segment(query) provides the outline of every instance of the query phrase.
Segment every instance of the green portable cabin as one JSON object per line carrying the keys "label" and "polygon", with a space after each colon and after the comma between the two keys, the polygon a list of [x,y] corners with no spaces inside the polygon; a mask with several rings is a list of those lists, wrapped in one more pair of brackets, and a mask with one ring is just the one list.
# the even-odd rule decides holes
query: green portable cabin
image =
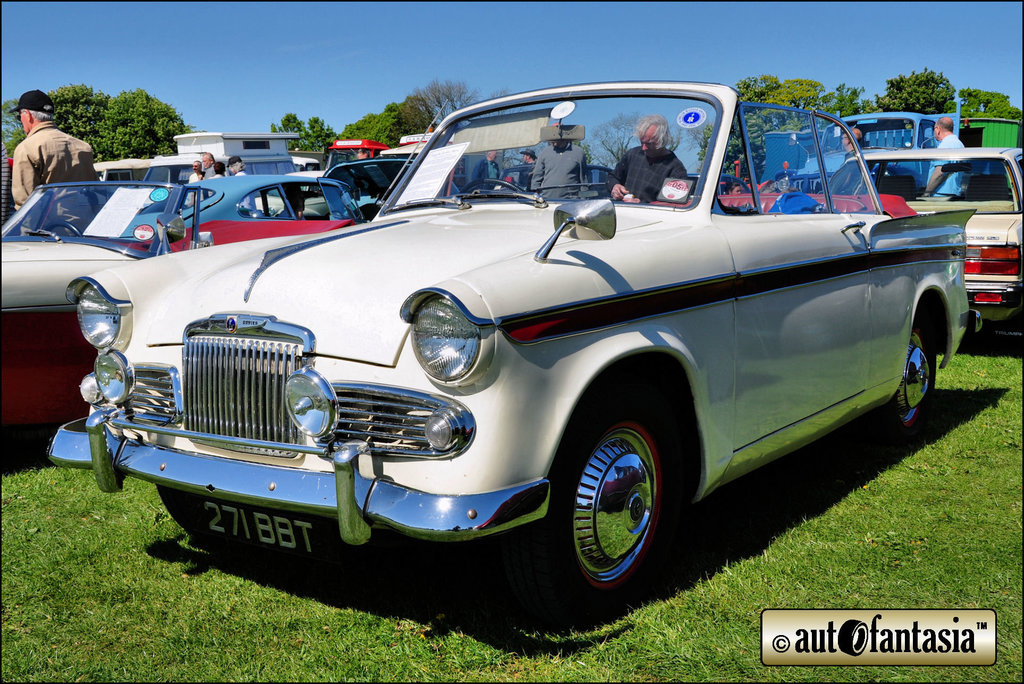
{"label": "green portable cabin", "polygon": [[1000,147],[1004,148],[1021,147],[1021,121],[997,118],[980,118],[970,117],[963,119],[958,136],[966,147]]}

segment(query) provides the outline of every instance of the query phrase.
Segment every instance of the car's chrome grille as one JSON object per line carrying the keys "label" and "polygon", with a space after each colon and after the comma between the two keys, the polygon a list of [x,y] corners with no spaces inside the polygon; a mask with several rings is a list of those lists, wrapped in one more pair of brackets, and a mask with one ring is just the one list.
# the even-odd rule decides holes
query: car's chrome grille
{"label": "car's chrome grille", "polygon": [[140,365],[135,368],[135,382],[129,401],[134,420],[142,423],[165,424],[178,420],[182,410],[181,386],[177,370],[171,366],[153,365]]}
{"label": "car's chrome grille", "polygon": [[442,455],[430,447],[425,436],[425,422],[433,411],[448,405],[445,401],[428,395],[396,389],[375,386],[335,384],[335,388],[339,403],[339,424],[335,434],[339,441],[354,440],[368,441],[372,453],[380,455],[428,457]]}
{"label": "car's chrome grille", "polygon": [[290,444],[301,444],[304,440],[286,412],[284,387],[288,376],[301,365],[302,348],[299,344],[276,340],[196,334],[186,338],[183,359],[185,429],[217,435]]}

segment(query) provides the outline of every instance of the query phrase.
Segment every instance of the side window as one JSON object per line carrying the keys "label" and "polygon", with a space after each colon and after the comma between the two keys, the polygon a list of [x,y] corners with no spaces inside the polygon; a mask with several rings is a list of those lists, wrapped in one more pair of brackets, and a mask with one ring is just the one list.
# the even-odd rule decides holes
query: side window
{"label": "side window", "polygon": [[237,205],[237,210],[239,215],[246,218],[293,218],[293,215],[279,189],[275,186],[254,191],[245,196]]}
{"label": "side window", "polygon": [[297,184],[299,183],[286,185],[286,191],[296,214],[305,220],[328,220],[331,216],[330,208],[319,185],[309,183]]}
{"label": "side window", "polygon": [[751,185],[750,167],[740,125],[739,114],[732,121],[725,159],[725,165],[721,171],[716,192],[719,207],[725,214],[759,214]]}
{"label": "side window", "polygon": [[750,145],[752,180],[755,185],[761,213],[803,214],[828,212],[828,204],[823,193],[824,182],[817,155],[818,131],[814,126],[809,113],[785,108],[744,104],[741,110]]}
{"label": "side window", "polygon": [[[824,169],[817,179],[808,182],[811,187],[812,192],[820,193],[822,197],[821,201],[831,207],[832,213],[874,213],[874,203],[868,188],[869,182],[865,177],[860,165],[860,157],[856,136],[851,137],[851,132],[829,119],[820,115],[815,117]],[[824,186],[820,185],[823,181],[827,186],[827,195]]]}
{"label": "side window", "polygon": [[351,219],[356,220],[361,217],[355,201],[349,192],[347,187],[343,185],[339,185],[324,183],[320,185],[324,198],[329,208],[329,217],[333,220],[342,220]]}
{"label": "side window", "polygon": [[918,126],[918,144],[920,148],[925,149],[937,147],[937,143],[934,137],[934,127],[936,123],[934,120],[922,119]]}

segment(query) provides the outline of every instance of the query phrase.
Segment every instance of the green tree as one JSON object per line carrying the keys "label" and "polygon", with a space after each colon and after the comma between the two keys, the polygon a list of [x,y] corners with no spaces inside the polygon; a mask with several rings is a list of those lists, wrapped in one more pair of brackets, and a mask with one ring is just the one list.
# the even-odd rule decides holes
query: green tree
{"label": "green tree", "polygon": [[62,131],[91,144],[95,151],[101,136],[101,125],[106,116],[111,97],[88,86],[80,84],[62,86],[48,93],[53,101],[55,110],[54,123]]}
{"label": "green tree", "polygon": [[301,135],[305,132],[306,124],[293,113],[286,113],[279,124],[271,124],[271,132],[280,132],[297,133]]}
{"label": "green tree", "polygon": [[98,161],[132,158],[150,158],[159,154],[174,154],[178,150],[173,136],[192,131],[173,107],[153,97],[141,89],[123,92],[109,101],[105,115],[99,126],[99,140],[93,144]]}
{"label": "green tree", "polygon": [[830,105],[836,98],[835,93],[826,93],[824,86],[820,82],[809,79],[788,79],[783,81],[772,75],[764,74],[760,76],[744,78],[735,85],[743,101],[772,104],[809,109],[825,109],[826,104]]}
{"label": "green tree", "polygon": [[2,123],[2,138],[9,157],[13,155],[14,148],[25,138],[25,134],[21,124],[19,115],[10,111],[13,107],[17,106],[17,99],[11,99],[2,102],[2,114],[0,114],[0,123]]}
{"label": "green tree", "polygon": [[748,102],[782,104],[776,97],[781,89],[781,81],[773,75],[764,74],[760,76],[744,78],[737,82],[735,87],[739,93],[740,99]]}
{"label": "green tree", "polygon": [[1022,120],[1022,110],[1010,104],[1008,96],[1002,93],[968,88],[960,89],[958,94],[961,102],[961,117],[1002,118],[1016,120]]}
{"label": "green tree", "polygon": [[[95,148],[100,136],[100,124],[105,115],[110,96],[84,85],[79,84],[62,86],[47,93],[54,102],[55,113],[54,124],[63,131],[90,144]],[[12,99],[3,103],[3,141],[10,155],[25,136],[18,114],[11,114],[10,109],[16,106],[17,101]]]}
{"label": "green tree", "polygon": [[824,95],[819,106],[821,110],[836,114],[841,117],[877,111],[874,102],[868,99],[861,99],[865,88],[855,88],[842,83],[833,91]]}
{"label": "green tree", "polygon": [[369,113],[356,122],[348,125],[341,131],[340,137],[348,139],[369,139],[378,141],[391,147],[396,147],[401,136],[407,133],[403,125],[403,118],[401,114],[401,106],[396,103],[389,103],[381,113]]}
{"label": "green tree", "polygon": [[880,111],[902,111],[929,114],[939,114],[954,111],[956,105],[954,99],[956,92],[951,83],[941,72],[937,73],[926,68],[922,73],[912,72],[910,76],[901,75],[887,80],[886,93],[876,98],[876,104]]}
{"label": "green tree", "polygon": [[298,149],[315,151],[322,150],[331,144],[336,137],[335,131],[321,119],[315,116],[310,118],[298,142],[300,146]]}

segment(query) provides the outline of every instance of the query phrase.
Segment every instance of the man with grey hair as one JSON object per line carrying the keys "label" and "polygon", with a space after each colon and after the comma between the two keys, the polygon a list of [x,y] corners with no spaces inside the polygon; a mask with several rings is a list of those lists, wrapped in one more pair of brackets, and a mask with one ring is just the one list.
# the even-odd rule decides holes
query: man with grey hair
{"label": "man with grey hair", "polygon": [[204,152],[202,155],[201,160],[203,171],[203,178],[207,179],[215,177],[216,171],[214,167],[215,159],[212,153]]}
{"label": "man with grey hair", "polygon": [[233,176],[246,175],[245,171],[245,164],[240,156],[234,155],[229,158],[228,163],[228,168]]}
{"label": "man with grey hair", "polygon": [[640,141],[640,146],[628,150],[612,171],[607,175],[606,184],[613,200],[637,203],[649,203],[657,198],[667,179],[685,179],[687,174],[685,167],[675,154],[664,147],[669,139],[669,126],[664,116],[656,114],[642,117],[637,122],[634,133]]}
{"label": "man with grey hair", "polygon": [[[946,172],[941,169],[950,160],[937,160],[932,163],[928,181],[923,195],[928,196],[953,197],[963,197],[963,172]],[[965,147],[954,131],[954,122],[949,116],[939,117],[933,128],[934,137],[938,141],[937,148],[946,148],[953,149]]]}
{"label": "man with grey hair", "polygon": [[23,93],[17,106],[10,111],[19,115],[26,137],[14,150],[11,188],[16,210],[23,205],[36,187],[42,184],[73,181],[95,181],[97,178],[93,163],[93,151],[90,145],[57,129],[53,122],[54,106],[50,97],[39,89]]}

